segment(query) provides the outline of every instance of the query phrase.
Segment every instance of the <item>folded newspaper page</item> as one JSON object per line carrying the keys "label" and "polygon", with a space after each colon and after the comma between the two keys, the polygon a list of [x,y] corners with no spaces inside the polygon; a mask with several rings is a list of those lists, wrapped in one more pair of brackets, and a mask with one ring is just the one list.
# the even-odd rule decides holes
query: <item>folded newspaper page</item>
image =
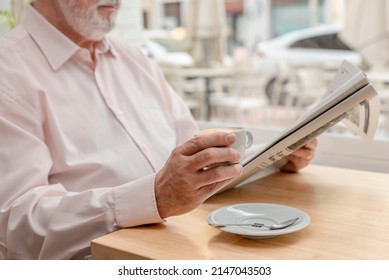
{"label": "folded newspaper page", "polygon": [[342,120],[350,130],[356,133],[366,142],[371,142],[375,133],[377,127],[380,108],[380,103],[378,95],[362,71],[355,66],[348,62],[344,61],[335,75],[322,101],[316,104],[301,117],[294,122],[277,137],[272,141],[261,148],[243,162],[244,169],[243,174],[225,187],[222,191],[244,184],[254,175],[275,164],[294,151],[298,149],[330,128]]}

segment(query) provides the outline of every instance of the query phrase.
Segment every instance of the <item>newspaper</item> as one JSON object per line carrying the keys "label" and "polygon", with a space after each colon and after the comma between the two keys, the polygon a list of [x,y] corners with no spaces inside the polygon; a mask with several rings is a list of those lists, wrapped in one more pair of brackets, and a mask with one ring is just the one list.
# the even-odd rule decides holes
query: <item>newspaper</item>
{"label": "newspaper", "polygon": [[253,175],[257,174],[270,166],[276,164],[286,156],[298,149],[327,130],[338,122],[343,121],[349,129],[356,133],[366,142],[372,142],[377,127],[380,108],[380,103],[378,95],[363,72],[355,66],[348,62],[344,61],[335,75],[323,99],[293,123],[271,142],[266,144],[243,162],[244,170],[241,175],[225,187],[222,191],[244,184],[252,180]]}

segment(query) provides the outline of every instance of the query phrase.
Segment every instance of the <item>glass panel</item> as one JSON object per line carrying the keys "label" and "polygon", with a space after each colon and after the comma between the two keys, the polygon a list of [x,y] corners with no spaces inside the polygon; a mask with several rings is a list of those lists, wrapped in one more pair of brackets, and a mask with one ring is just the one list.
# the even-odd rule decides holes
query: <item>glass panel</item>
{"label": "glass panel", "polygon": [[337,34],[325,34],[327,35],[316,36],[296,41],[297,42],[291,44],[289,48],[313,48],[324,49],[345,50],[349,50],[351,49],[338,38]]}

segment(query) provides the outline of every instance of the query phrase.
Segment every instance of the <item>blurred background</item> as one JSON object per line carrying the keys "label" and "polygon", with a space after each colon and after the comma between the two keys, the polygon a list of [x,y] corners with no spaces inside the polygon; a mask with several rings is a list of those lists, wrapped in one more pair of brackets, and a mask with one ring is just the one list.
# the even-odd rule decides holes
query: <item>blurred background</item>
{"label": "blurred background", "polygon": [[[140,46],[143,52],[158,63],[170,84],[189,106],[194,117],[202,124],[242,125],[263,129],[281,130],[291,123],[313,104],[321,99],[341,62],[346,59],[362,69],[380,94],[381,108],[379,124],[375,139],[386,145],[389,138],[389,65],[388,0],[365,1],[361,0],[123,0],[113,35]],[[23,19],[25,6],[28,0],[0,0],[0,36]],[[348,143],[357,137],[340,123],[327,132]]]}

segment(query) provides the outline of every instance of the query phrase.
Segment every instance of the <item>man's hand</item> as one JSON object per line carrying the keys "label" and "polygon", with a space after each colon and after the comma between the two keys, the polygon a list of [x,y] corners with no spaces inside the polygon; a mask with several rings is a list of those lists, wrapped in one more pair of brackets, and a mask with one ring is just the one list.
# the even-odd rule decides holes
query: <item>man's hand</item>
{"label": "man's hand", "polygon": [[235,150],[227,146],[234,143],[237,137],[233,134],[220,132],[196,137],[188,141],[182,145],[174,149],[164,167],[156,174],[155,183],[155,190],[158,210],[161,218],[165,218],[186,213],[194,209],[203,203],[208,198],[241,174],[243,169],[240,164],[223,165],[210,168],[206,168],[216,163],[227,162],[237,162],[240,158],[240,154]]}
{"label": "man's hand", "polygon": [[281,171],[290,172],[297,172],[308,165],[313,158],[316,150],[317,145],[317,141],[316,138],[305,145],[288,156],[285,158],[289,161],[282,167],[281,166]]}

